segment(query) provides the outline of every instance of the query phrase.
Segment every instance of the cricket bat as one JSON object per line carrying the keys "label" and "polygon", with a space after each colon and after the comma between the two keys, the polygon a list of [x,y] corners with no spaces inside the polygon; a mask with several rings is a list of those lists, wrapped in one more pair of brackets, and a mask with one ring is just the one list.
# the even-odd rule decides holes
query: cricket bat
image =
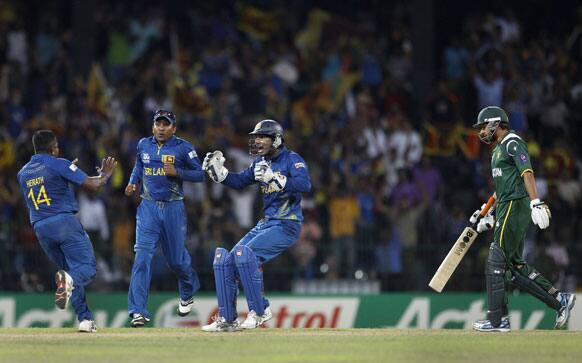
{"label": "cricket bat", "polygon": [[479,234],[476,230],[476,226],[480,219],[486,215],[495,201],[493,196],[488,199],[488,200],[485,206],[481,212],[476,222],[471,225],[466,227],[452,247],[429,283],[429,286],[434,290],[440,293],[450,278],[468,250]]}

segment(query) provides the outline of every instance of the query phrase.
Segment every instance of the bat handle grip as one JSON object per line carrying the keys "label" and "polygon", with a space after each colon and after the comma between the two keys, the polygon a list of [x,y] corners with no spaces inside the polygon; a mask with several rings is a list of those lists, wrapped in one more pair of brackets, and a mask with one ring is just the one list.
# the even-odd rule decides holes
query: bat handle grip
{"label": "bat handle grip", "polygon": [[489,211],[495,202],[495,199],[493,195],[488,199],[488,200],[482,209],[479,213],[475,219],[475,215],[472,215],[470,220],[471,224],[470,226],[471,226],[474,230],[480,219],[484,217]]}
{"label": "bat handle grip", "polygon": [[480,217],[484,217],[488,212],[492,206],[495,202],[495,199],[492,195],[488,200],[485,206],[480,213]]}

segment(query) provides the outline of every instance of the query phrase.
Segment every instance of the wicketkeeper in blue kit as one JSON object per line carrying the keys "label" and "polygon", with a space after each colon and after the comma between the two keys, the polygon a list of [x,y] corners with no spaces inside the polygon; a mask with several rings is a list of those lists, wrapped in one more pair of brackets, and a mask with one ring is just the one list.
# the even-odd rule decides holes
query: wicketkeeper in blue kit
{"label": "wicketkeeper in blue kit", "polygon": [[134,246],[135,258],[133,266],[128,296],[128,308],[132,327],[143,327],[150,319],[147,304],[152,272],[151,263],[159,241],[164,255],[170,267],[177,276],[179,292],[178,311],[179,316],[185,316],[191,311],[194,293],[200,288],[198,276],[192,267],[191,257],[185,246],[187,227],[187,220],[182,185],[183,181],[202,182],[204,177],[196,152],[190,143],[176,136],[176,117],[171,111],[157,110],[153,118],[153,136],[141,139],[138,144],[136,161],[128,184],[125,190],[127,196],[133,195],[137,188],[137,183],[142,182],[141,202],[137,210],[136,225],[136,242]]}
{"label": "wicketkeeper in blue kit", "polygon": [[[201,330],[209,332],[236,331],[241,329],[254,329],[273,317],[268,300],[263,297],[263,278],[260,266],[283,252],[296,242],[300,233],[303,217],[300,205],[302,194],[311,190],[311,183],[305,162],[302,157],[284,147],[283,130],[279,123],[273,120],[263,120],[256,125],[249,140],[250,154],[257,157],[248,168],[238,173],[229,172],[224,166],[225,159],[220,151],[215,151],[206,155],[202,167],[212,180],[236,189],[241,189],[252,184],[259,183],[264,205],[264,218],[239,241],[231,251],[219,247],[216,250],[213,264],[219,311],[218,315],[213,323],[203,326]],[[236,300],[239,280],[242,284],[250,311],[242,325],[237,319]]]}

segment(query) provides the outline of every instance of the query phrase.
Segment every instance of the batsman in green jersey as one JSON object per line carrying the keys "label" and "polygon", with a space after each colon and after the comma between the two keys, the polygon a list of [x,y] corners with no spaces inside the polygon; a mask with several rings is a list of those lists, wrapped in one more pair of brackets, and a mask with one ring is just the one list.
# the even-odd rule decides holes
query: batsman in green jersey
{"label": "batsman in green jersey", "polygon": [[[491,211],[478,222],[478,233],[494,227],[494,240],[491,244],[485,272],[488,304],[487,319],[478,321],[473,324],[475,330],[487,332],[491,331],[506,332],[510,331],[510,325],[507,306],[506,283],[510,283],[539,299],[557,312],[555,328],[559,329],[565,326],[575,301],[575,295],[559,291],[543,276],[536,269],[525,262],[522,256],[526,234],[530,224],[530,219],[542,230],[550,225],[551,213],[549,208],[538,196],[533,170],[525,141],[513,131],[509,129],[509,118],[502,108],[491,106],[480,110],[477,123],[473,127],[479,129],[479,137],[485,144],[495,143],[491,160],[492,174],[495,186],[495,217]],[[473,214],[470,220],[475,221],[480,210]]]}

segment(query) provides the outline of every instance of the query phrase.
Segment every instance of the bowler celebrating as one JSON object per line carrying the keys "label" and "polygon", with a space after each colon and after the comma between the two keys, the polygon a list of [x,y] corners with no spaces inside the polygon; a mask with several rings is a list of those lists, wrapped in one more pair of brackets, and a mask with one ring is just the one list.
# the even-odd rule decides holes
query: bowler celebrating
{"label": "bowler celebrating", "polygon": [[59,157],[59,147],[57,139],[52,130],[39,130],[34,133],[32,140],[35,152],[30,161],[21,169],[17,175],[21,190],[30,213],[30,221],[41,246],[49,258],[57,265],[58,270],[55,277],[57,288],[55,295],[55,305],[60,309],[66,309],[70,300],[80,323],[78,331],[92,333],[97,331],[93,314],[86,303],[85,288],[92,280],[96,273],[96,262],[91,241],[75,214],[78,212],[78,205],[73,191],[68,184],[81,185],[92,190],[96,190],[107,182],[116,165],[115,159],[108,157],[102,161],[98,176],[90,177],[76,166],[76,160],[72,162]]}

